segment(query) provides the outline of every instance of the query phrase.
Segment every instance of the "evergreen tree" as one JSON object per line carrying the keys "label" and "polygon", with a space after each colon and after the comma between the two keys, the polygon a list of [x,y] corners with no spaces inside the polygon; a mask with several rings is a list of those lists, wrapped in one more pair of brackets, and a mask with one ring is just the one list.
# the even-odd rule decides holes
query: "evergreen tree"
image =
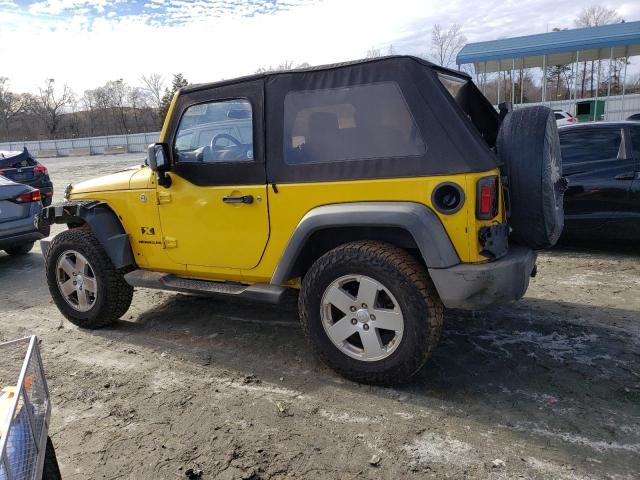
{"label": "evergreen tree", "polygon": [[172,100],[175,94],[180,88],[185,87],[190,84],[185,77],[180,73],[173,75],[173,78],[171,88],[166,88],[163,96],[161,102],[159,109],[159,115],[163,125],[167,114]]}

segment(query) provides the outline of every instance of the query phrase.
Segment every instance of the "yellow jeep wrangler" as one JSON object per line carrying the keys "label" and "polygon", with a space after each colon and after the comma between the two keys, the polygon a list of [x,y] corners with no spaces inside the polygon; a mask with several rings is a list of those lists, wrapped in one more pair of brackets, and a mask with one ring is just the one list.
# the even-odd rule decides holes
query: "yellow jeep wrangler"
{"label": "yellow jeep wrangler", "polygon": [[190,293],[220,295],[277,303],[288,288],[298,289],[301,324],[315,351],[335,370],[356,381],[385,384],[406,381],[422,367],[439,340],[444,308],[477,309],[522,298],[535,271],[535,250],[554,244],[563,226],[561,161],[555,120],[552,111],[543,107],[497,112],[467,76],[413,57],[397,56],[267,74],[183,88],[175,95],[158,143],[149,147],[147,165],[67,187],[65,202],[48,208],[41,214],[46,223],[66,223],[70,229],[44,242],[47,281],[54,301],[66,318],[83,329],[105,327],[123,315],[130,306],[134,286]]}

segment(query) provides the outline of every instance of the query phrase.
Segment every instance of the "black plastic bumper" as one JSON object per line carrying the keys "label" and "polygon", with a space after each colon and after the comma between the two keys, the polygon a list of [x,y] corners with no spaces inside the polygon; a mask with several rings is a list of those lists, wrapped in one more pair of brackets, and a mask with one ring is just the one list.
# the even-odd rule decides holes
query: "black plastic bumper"
{"label": "black plastic bumper", "polygon": [[534,269],[537,256],[530,248],[511,246],[506,255],[497,260],[480,264],[461,264],[445,269],[429,269],[430,275],[445,307],[469,310],[481,310],[495,305],[507,303],[522,298],[528,287],[530,278]]}
{"label": "black plastic bumper", "polygon": [[0,250],[11,247],[16,246],[22,245],[28,243],[34,242],[41,239],[45,236],[43,233],[34,230],[34,231],[18,234],[7,237],[0,238]]}

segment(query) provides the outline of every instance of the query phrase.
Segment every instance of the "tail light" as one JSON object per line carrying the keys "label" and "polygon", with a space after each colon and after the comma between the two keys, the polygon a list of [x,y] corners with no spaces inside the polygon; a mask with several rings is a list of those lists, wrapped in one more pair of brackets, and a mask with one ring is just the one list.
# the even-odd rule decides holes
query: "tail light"
{"label": "tail light", "polygon": [[575,118],[571,117],[569,117],[566,119],[568,123],[572,123],[575,122]]}
{"label": "tail light", "polygon": [[33,168],[34,173],[35,172],[38,172],[44,175],[48,175],[48,170],[45,166],[41,165],[38,165]]}
{"label": "tail light", "polygon": [[37,202],[41,201],[41,191],[36,189],[32,191],[26,192],[20,195],[13,200],[17,203],[22,203]]}
{"label": "tail light", "polygon": [[498,212],[498,194],[499,182],[497,176],[488,176],[480,179],[477,184],[477,202],[476,215],[479,220],[488,220],[494,218]]}

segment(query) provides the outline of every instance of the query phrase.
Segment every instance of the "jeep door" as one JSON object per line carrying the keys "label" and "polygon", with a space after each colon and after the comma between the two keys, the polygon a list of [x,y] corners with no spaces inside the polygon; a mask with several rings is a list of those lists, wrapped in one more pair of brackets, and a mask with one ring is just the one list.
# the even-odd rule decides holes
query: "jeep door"
{"label": "jeep door", "polygon": [[609,225],[613,222],[623,221],[630,212],[630,191],[634,169],[634,162],[630,150],[626,145],[625,129],[619,125],[595,125],[561,130],[561,142],[564,174],[570,183],[565,196],[565,216],[568,226],[595,228]]}
{"label": "jeep door", "polygon": [[269,238],[269,224],[263,148],[263,91],[262,81],[188,91],[180,95],[169,124],[166,141],[169,145],[171,159],[170,186],[158,186],[158,203],[165,252],[174,262],[185,265],[188,271],[211,271],[200,267],[232,269],[250,269],[258,264]]}

